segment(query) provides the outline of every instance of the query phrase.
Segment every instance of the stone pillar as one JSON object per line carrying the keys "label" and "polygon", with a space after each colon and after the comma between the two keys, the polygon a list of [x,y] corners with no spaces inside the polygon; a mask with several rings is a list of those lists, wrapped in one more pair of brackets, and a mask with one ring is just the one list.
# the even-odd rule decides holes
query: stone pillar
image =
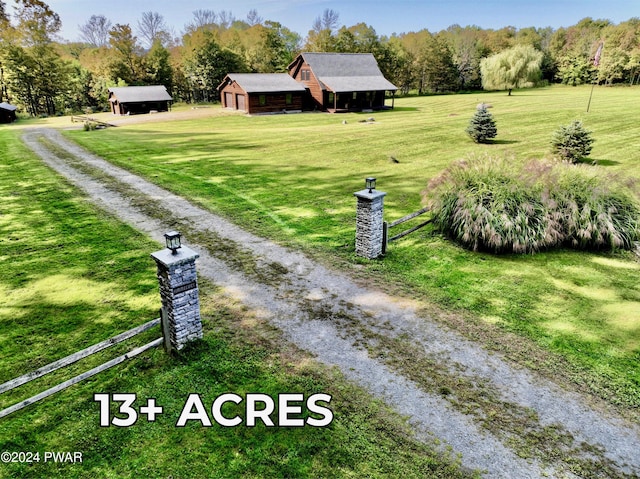
{"label": "stone pillar", "polygon": [[379,257],[383,252],[383,199],[386,193],[381,191],[365,189],[354,193],[357,198],[356,231],[356,255],[372,259]]}
{"label": "stone pillar", "polygon": [[195,262],[200,255],[183,245],[174,255],[168,248],[151,254],[157,265],[157,275],[159,282],[162,305],[162,327],[165,340],[165,348],[168,352],[182,349],[188,342],[202,337],[202,327],[200,315],[199,298]]}

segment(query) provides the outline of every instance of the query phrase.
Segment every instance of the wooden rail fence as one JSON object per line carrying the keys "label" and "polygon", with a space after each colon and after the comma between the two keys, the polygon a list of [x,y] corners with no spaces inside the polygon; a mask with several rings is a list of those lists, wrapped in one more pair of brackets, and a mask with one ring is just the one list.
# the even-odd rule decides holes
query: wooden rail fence
{"label": "wooden rail fence", "polygon": [[[161,320],[157,318],[137,327],[89,347],[19,377],[6,382],[0,385],[0,394],[4,393],[33,380],[92,355],[107,348],[131,338],[160,324]],[[140,354],[147,350],[160,345],[165,341],[163,337],[157,339],[85,372],[27,399],[0,411],[0,418],[4,417],[25,407],[97,374]]]}
{"label": "wooden rail fence", "polygon": [[101,121],[91,117],[74,115],[75,116],[71,116],[71,121],[75,123],[76,122],[92,122],[100,126],[105,128],[108,127],[117,127],[117,125]]}
{"label": "wooden rail fence", "polygon": [[425,207],[390,223],[386,222],[383,222],[383,255],[386,251],[388,243],[392,242],[408,235],[418,230],[432,222],[431,218],[417,225],[391,237],[389,237],[389,232],[390,228],[397,226],[419,216],[428,212],[430,208]]}

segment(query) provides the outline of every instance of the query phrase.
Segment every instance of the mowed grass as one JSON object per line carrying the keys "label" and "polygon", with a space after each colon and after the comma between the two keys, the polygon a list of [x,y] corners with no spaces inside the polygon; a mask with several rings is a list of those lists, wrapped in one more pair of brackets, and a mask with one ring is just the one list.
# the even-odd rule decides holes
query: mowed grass
{"label": "mowed grass", "polygon": [[[278,340],[279,335],[242,311],[239,305],[225,303],[215,286],[202,282],[200,298],[206,337],[179,356],[169,356],[158,348],[0,420],[0,452],[39,453],[39,463],[0,463],[0,478],[113,478],[174,477],[178,478],[387,477],[397,473],[405,477],[468,477],[452,458],[441,457],[430,448],[411,439],[409,427],[382,404],[344,381],[339,374],[322,368]],[[90,205],[85,197],[46,167],[20,143],[18,128],[0,128],[0,268],[0,384],[156,317],[160,304],[154,264],[149,254],[162,246]],[[198,393],[208,409],[215,398],[230,391],[242,395],[259,392],[277,399],[278,393],[302,393],[306,397],[320,392],[332,395],[333,423],[327,428],[203,427],[195,420],[180,429],[175,424],[189,394]],[[137,393],[139,407],[152,397],[165,411],[153,424],[141,419],[129,428],[99,427],[99,405],[92,400],[95,393]],[[161,335],[158,327],[126,343],[0,396],[0,410]],[[44,463],[46,452],[82,452],[82,463]],[[230,412],[244,416],[243,408]]]}
{"label": "mowed grass", "polygon": [[[0,357],[0,383],[47,364],[52,361],[157,317],[159,306],[154,265],[143,252],[157,250],[159,245],[88,206],[85,199],[41,164],[21,143],[15,130],[0,129],[0,246],[0,267],[3,273],[0,283]],[[4,394],[0,403],[6,402]]]}
{"label": "mowed grass", "polygon": [[[560,250],[529,256],[496,256],[466,251],[426,228],[392,245],[385,259],[367,262],[354,257],[355,191],[363,189],[365,176],[378,177],[378,189],[388,192],[385,198],[385,220],[394,220],[421,207],[421,193],[430,179],[457,159],[476,154],[509,155],[516,161],[549,156],[551,134],[558,126],[580,118],[596,139],[590,159],[604,172],[614,172],[640,179],[640,122],[635,120],[640,88],[595,88],[589,114],[586,109],[591,87],[554,87],[517,91],[513,94],[480,92],[464,95],[396,98],[394,111],[344,115],[310,114],[249,117],[212,110],[209,119],[140,124],[94,132],[70,131],[68,136],[110,160],[232,219],[240,225],[281,242],[303,248],[347,269],[377,281],[380,285],[461,315],[467,321],[520,334],[549,351],[560,354],[582,372],[574,379],[615,403],[638,408],[640,397],[640,289],[637,279],[640,265],[632,253],[587,253]],[[464,131],[479,102],[489,103],[499,131],[495,144],[475,145]]]}

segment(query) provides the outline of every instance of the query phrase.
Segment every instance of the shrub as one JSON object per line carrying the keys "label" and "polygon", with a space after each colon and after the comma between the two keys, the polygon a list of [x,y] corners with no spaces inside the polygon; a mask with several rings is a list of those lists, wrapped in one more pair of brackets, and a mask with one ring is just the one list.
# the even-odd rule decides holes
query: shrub
{"label": "shrub", "polygon": [[94,122],[86,120],[83,125],[84,131],[92,131],[96,129],[97,128],[97,124]]}
{"label": "shrub", "polygon": [[585,129],[580,121],[575,120],[568,125],[562,126],[554,132],[552,139],[552,146],[553,152],[563,159],[574,163],[589,155],[592,149],[593,139],[591,135],[591,131]]}
{"label": "shrub", "polygon": [[469,125],[466,130],[465,130],[476,143],[487,143],[497,135],[497,129],[495,121],[490,113],[483,104],[476,110],[476,112],[470,121]]}
{"label": "shrub", "polygon": [[498,253],[529,253],[564,245],[581,249],[632,249],[634,241],[640,240],[640,203],[633,186],[612,175],[603,175],[598,168],[586,165],[576,166],[561,162],[535,161],[520,166],[512,159],[486,157],[457,162],[431,181],[423,195],[431,207],[436,228],[473,251],[482,250]]}

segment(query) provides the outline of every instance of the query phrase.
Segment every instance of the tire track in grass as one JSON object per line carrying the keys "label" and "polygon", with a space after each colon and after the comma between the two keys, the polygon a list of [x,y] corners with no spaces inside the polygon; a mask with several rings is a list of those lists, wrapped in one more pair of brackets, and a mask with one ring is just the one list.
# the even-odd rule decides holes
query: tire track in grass
{"label": "tire track in grass", "polygon": [[485,471],[489,477],[521,478],[536,477],[640,477],[640,430],[618,418],[606,417],[588,408],[579,397],[510,366],[499,357],[418,315],[415,309],[384,294],[359,287],[347,278],[310,261],[304,256],[249,233],[207,211],[89,153],[49,129],[26,132],[24,140],[48,164],[86,191],[101,206],[160,242],[165,228],[179,226],[200,252],[199,273],[217,283],[281,329],[285,338],[313,353],[325,364],[336,365],[347,376],[387,401],[410,420],[421,438],[437,438],[461,454],[464,466]]}

